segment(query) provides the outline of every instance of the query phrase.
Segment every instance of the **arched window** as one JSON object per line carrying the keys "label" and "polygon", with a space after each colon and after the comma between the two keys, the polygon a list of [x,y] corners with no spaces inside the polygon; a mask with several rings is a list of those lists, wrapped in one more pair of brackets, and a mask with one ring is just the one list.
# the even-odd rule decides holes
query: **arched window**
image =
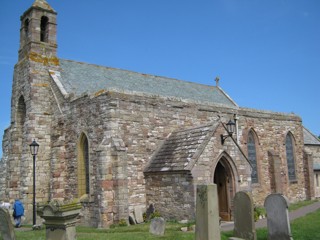
{"label": "arched window", "polygon": [[48,17],[44,16],[42,16],[41,19],[41,23],[40,30],[41,28],[40,37],[40,41],[44,42],[48,42],[49,29],[48,24],[49,26],[48,22],[48,20],[49,22]]}
{"label": "arched window", "polygon": [[24,125],[26,116],[26,106],[25,101],[23,96],[20,96],[19,100],[18,101],[17,109],[16,122],[18,128],[22,129]]}
{"label": "arched window", "polygon": [[79,141],[78,148],[78,197],[80,197],[84,195],[85,194],[89,194],[90,190],[89,171],[89,147],[88,140],[85,134],[82,134]]}
{"label": "arched window", "polygon": [[252,170],[251,177],[252,183],[258,183],[258,172],[257,167],[256,150],[256,146],[255,141],[254,134],[252,130],[250,130],[248,136],[247,146],[248,150],[248,158],[252,165]]}
{"label": "arched window", "polygon": [[28,39],[29,35],[29,19],[26,19],[24,22],[24,27],[25,39]]}
{"label": "arched window", "polygon": [[293,138],[291,134],[289,132],[286,137],[286,144],[285,142],[286,148],[286,155],[287,161],[288,173],[289,181],[295,181],[296,179],[295,165],[294,152]]}

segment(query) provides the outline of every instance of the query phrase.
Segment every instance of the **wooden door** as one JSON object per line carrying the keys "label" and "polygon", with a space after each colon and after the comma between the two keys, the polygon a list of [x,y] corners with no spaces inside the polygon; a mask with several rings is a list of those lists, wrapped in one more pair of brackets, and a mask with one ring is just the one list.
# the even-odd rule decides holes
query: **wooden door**
{"label": "wooden door", "polygon": [[219,214],[221,218],[221,220],[225,221],[229,221],[231,220],[229,203],[228,194],[228,178],[227,173],[225,169],[222,165],[223,164],[218,163],[215,171],[214,178],[214,182],[217,186],[218,197],[219,205]]}

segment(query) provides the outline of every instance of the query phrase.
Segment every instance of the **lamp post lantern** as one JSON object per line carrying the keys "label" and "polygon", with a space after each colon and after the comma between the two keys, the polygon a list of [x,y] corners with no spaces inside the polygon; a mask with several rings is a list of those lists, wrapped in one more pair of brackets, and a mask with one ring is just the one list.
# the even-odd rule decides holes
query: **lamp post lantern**
{"label": "lamp post lantern", "polygon": [[226,128],[228,135],[222,135],[221,133],[221,144],[223,145],[225,141],[226,138],[231,137],[232,137],[232,136],[235,131],[235,123],[231,120],[230,119],[228,123],[227,123],[225,128]]}
{"label": "lamp post lantern", "polygon": [[31,154],[33,157],[33,226],[37,225],[36,224],[36,187],[35,174],[35,170],[36,156],[38,152],[39,146],[39,145],[34,139],[33,142],[29,145]]}

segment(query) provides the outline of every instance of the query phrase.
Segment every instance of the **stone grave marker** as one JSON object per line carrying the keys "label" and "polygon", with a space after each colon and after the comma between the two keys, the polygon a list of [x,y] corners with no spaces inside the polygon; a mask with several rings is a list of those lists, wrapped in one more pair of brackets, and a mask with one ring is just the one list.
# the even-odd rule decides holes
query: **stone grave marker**
{"label": "stone grave marker", "polygon": [[141,223],[145,222],[143,220],[143,207],[139,206],[135,206],[137,207],[134,207],[134,216],[135,218],[137,223]]}
{"label": "stone grave marker", "polygon": [[77,218],[80,213],[81,207],[81,203],[64,203],[58,200],[53,199],[50,203],[41,205],[39,203],[37,206],[37,212],[39,216],[45,220],[44,224],[46,228],[46,240],[73,240],[77,239],[76,234],[76,229],[75,227],[78,220]]}
{"label": "stone grave marker", "polygon": [[288,201],[286,197],[284,195],[280,194],[269,194],[265,200],[264,206],[265,206],[267,214],[268,237],[268,239],[277,240],[293,240],[291,232],[290,225],[288,210]]}
{"label": "stone grave marker", "polygon": [[8,210],[0,207],[0,239],[2,235],[2,239],[5,240],[15,240],[14,228],[10,218],[10,215]]}
{"label": "stone grave marker", "polygon": [[257,239],[256,235],[254,217],[254,211],[253,202],[252,198],[250,194],[246,192],[240,191],[235,194],[234,201],[234,237],[242,238],[244,239],[251,240],[255,240]]}
{"label": "stone grave marker", "polygon": [[216,240],[221,238],[220,233],[219,212],[218,205],[218,201],[217,188],[216,184],[212,184],[208,185],[197,185],[196,208],[196,240]]}
{"label": "stone grave marker", "polygon": [[161,217],[155,217],[157,218],[153,218],[151,221],[149,232],[155,235],[160,235],[160,236],[164,235],[165,231],[165,220]]}
{"label": "stone grave marker", "polygon": [[137,206],[135,207],[134,208],[134,213],[135,219],[138,224],[141,223],[143,223],[144,222],[143,217],[143,208],[141,206]]}

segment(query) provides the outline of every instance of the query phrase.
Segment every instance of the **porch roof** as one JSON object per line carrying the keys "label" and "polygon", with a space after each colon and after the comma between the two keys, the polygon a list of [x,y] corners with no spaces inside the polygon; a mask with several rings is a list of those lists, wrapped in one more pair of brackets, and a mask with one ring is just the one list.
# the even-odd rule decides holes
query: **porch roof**
{"label": "porch roof", "polygon": [[209,141],[219,124],[220,123],[214,123],[212,124],[198,127],[174,132],[168,137],[158,149],[152,157],[148,166],[146,167],[144,172],[159,172],[174,171],[191,170],[193,166],[199,157]]}

